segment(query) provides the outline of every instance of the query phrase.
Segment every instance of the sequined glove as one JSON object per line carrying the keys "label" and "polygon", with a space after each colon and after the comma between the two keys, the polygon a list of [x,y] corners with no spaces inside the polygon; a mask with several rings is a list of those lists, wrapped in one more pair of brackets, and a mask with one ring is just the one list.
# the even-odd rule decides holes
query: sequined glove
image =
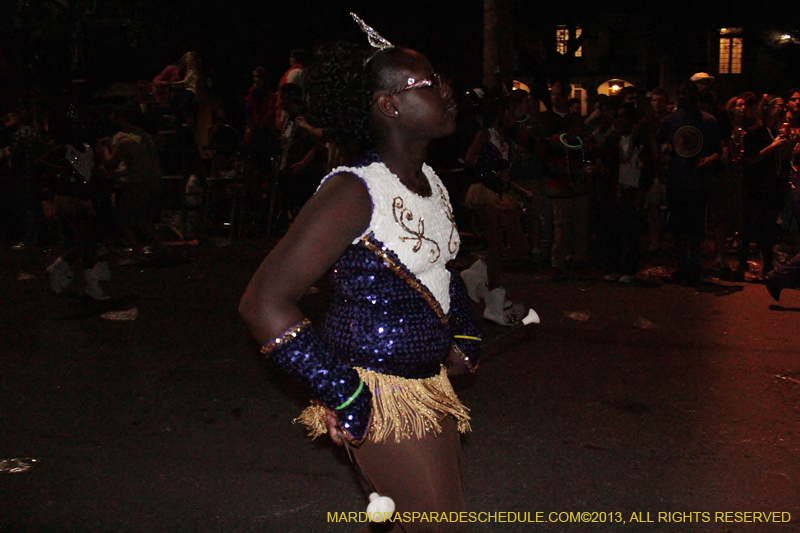
{"label": "sequined glove", "polygon": [[477,370],[481,346],[481,334],[473,317],[465,285],[459,273],[451,269],[450,294],[450,319],[447,325],[450,335],[453,348],[465,366],[473,373]]}
{"label": "sequined glove", "polygon": [[271,358],[288,374],[293,378],[308,385],[312,390],[312,395],[326,406],[333,409],[346,436],[352,443],[359,443],[365,436],[370,425],[372,395],[355,370],[340,362],[315,332],[308,318],[288,329],[282,336],[266,343],[260,351]]}

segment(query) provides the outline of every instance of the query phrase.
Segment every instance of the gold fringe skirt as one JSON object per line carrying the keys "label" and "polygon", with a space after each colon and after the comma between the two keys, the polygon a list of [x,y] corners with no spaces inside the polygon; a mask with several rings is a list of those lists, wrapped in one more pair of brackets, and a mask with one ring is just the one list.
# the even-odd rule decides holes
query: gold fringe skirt
{"label": "gold fringe skirt", "polygon": [[[440,373],[433,377],[421,379],[409,379],[391,375],[382,374],[356,367],[356,371],[372,393],[372,419],[366,438],[373,442],[386,443],[393,433],[395,442],[414,437],[420,439],[430,433],[436,435],[442,432],[440,422],[447,416],[452,416],[457,422],[459,432],[465,433],[470,431],[468,410],[457,397],[448,378],[446,368],[442,366]],[[327,434],[325,411],[324,406],[315,400],[293,421],[303,423],[308,429],[308,434],[313,438]]]}

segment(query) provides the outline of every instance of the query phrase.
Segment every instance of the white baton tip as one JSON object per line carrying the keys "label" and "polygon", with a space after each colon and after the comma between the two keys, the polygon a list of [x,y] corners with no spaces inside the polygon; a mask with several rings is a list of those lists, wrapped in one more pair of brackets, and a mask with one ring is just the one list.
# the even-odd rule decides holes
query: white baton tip
{"label": "white baton tip", "polygon": [[533,323],[540,324],[540,317],[533,309],[529,309],[527,316],[522,320],[522,325],[527,325]]}
{"label": "white baton tip", "polygon": [[369,495],[370,502],[367,508],[367,511],[370,521],[375,522],[382,522],[390,518],[390,517],[395,510],[395,502],[389,497],[385,496],[381,496],[376,492],[374,492]]}

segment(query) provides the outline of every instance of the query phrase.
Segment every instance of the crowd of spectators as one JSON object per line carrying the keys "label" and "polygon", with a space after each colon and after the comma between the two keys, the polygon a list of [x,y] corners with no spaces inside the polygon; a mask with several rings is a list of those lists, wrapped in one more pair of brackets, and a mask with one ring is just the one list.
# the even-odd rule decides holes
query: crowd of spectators
{"label": "crowd of spectators", "polygon": [[[633,283],[647,254],[671,255],[678,263],[669,280],[694,285],[705,272],[735,281],[766,279],[774,296],[795,283],[795,270],[770,280],[770,272],[785,261],[773,253],[779,239],[789,243],[800,218],[798,155],[800,148],[800,89],[776,96],[748,91],[719,104],[713,89],[713,77],[700,72],[674,90],[625,87],[613,96],[599,94],[590,101],[591,112],[584,116],[567,80],[550,80],[550,101],[542,102],[522,89],[492,93],[480,88],[458,91],[458,132],[434,144],[428,158],[451,191],[459,230],[485,239],[487,254],[476,267],[487,271],[489,291],[502,286],[502,271],[511,268],[533,268],[551,280],[592,272],[609,281]],[[16,251],[45,242],[61,244],[65,251],[50,269],[52,290],[60,293],[70,285],[76,263],[83,263],[88,294],[99,299],[107,297],[97,282],[108,278],[104,253],[108,248],[128,251],[128,260],[139,260],[159,251],[154,229],[161,207],[163,145],[147,115],[146,98],[166,101],[173,126],[192,148],[178,173],[203,177],[213,174],[214,141],[209,135],[223,118],[214,112],[212,95],[198,58],[190,51],[147,83],[139,83],[138,100],[124,105],[77,106],[73,100],[48,113],[32,105],[17,105],[5,115],[0,140],[0,216],[7,245]],[[279,80],[269,81],[264,66],[253,69],[251,87],[240,96],[245,131],[234,140],[269,214],[288,224],[329,170],[354,161],[353,147],[333,144],[304,112],[304,81],[314,55],[297,49],[290,54],[289,68]],[[763,268],[752,269],[753,257],[760,257]]]}
{"label": "crowd of spectators", "polygon": [[633,284],[647,254],[658,255],[673,267],[667,281],[694,285],[705,275],[733,281],[765,281],[776,300],[781,289],[797,285],[799,261],[790,261],[774,274],[770,273],[785,261],[786,253],[774,254],[779,241],[785,253],[792,249],[800,215],[797,208],[798,156],[800,149],[800,90],[792,89],[781,95],[743,92],[720,106],[713,91],[714,77],[699,72],[676,88],[674,103],[661,86],[646,92],[627,86],[614,96],[597,95],[590,114],[583,117],[566,81],[556,80],[550,84],[550,100],[545,107],[522,90],[485,99],[482,124],[463,160],[476,179],[467,192],[466,203],[478,215],[488,243],[487,264],[489,290],[500,284],[501,269],[532,263],[540,267],[547,278],[556,281],[569,274],[586,275],[588,270],[607,280]]}
{"label": "crowd of spectators", "polygon": [[80,265],[86,284],[85,293],[96,300],[109,299],[98,283],[109,279],[108,251],[111,246],[125,256],[120,260],[129,262],[154,254],[155,238],[154,225],[159,213],[162,184],[162,176],[157,149],[152,137],[144,128],[144,116],[137,105],[118,108],[102,106],[88,109],[81,115],[71,106],[66,112],[47,115],[40,121],[25,110],[6,113],[3,132],[2,205],[3,232],[12,250],[22,251],[44,245],[59,245],[64,251],[48,269],[52,290],[57,293],[65,291],[73,282],[76,265]]}

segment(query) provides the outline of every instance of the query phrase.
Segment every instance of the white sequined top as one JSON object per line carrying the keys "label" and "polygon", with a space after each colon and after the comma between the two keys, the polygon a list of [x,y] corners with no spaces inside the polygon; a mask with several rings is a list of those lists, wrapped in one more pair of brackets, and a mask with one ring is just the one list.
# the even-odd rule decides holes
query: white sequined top
{"label": "white sequined top", "polygon": [[331,176],[344,172],[356,175],[363,181],[370,195],[372,203],[372,214],[369,226],[362,236],[352,242],[357,245],[364,236],[372,233],[376,239],[394,252],[408,270],[415,275],[437,300],[445,314],[450,310],[450,272],[445,268],[446,264],[456,256],[460,243],[448,194],[443,184],[431,167],[424,164],[422,170],[429,182],[432,193],[429,197],[423,197],[411,191],[381,162],[375,162],[363,167],[338,167],[322,180],[322,184]]}

